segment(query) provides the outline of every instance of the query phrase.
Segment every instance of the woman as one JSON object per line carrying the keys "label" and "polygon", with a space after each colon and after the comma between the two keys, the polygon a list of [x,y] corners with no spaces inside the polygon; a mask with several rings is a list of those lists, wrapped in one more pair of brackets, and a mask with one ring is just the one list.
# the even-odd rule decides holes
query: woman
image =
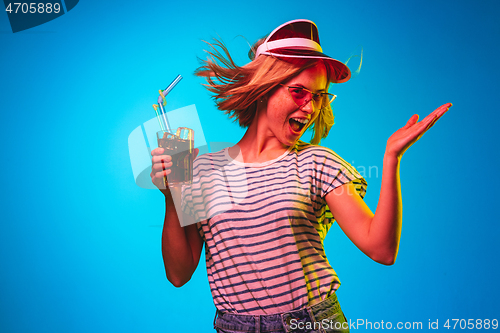
{"label": "woman", "polygon": [[[182,208],[174,206],[175,191],[162,189],[166,199],[166,212],[162,242],[162,248],[167,277],[175,286],[180,287],[189,280],[197,266],[204,243],[208,277],[217,312],[214,327],[219,332],[348,332],[348,325],[334,293],[341,283],[327,260],[323,247],[323,239],[335,220],[355,245],[373,260],[386,265],[393,264],[397,255],[401,230],[402,210],[399,175],[400,160],[404,152],[447,111],[451,104],[444,104],[419,123],[417,115],[412,116],[405,126],[393,134],[387,142],[379,203],[374,215],[362,199],[366,189],[366,182],[355,169],[329,149],[317,145],[328,133],[334,121],[330,104],[336,96],[328,93],[328,84],[346,82],[350,77],[350,71],[344,64],[322,53],[316,25],[309,20],[295,20],[283,24],[254,46],[250,52],[251,62],[243,67],[236,66],[221,43],[214,44],[224,51],[226,58],[212,46],[211,57],[195,74],[207,77],[209,91],[213,92],[218,106],[248,130],[238,144],[222,151],[198,157],[195,162],[193,185],[182,190]],[[171,159],[160,148],[153,150],[152,180],[160,189],[163,177],[170,173]],[[311,145],[299,140],[308,127],[312,129]],[[186,226],[181,228],[180,216]]]}

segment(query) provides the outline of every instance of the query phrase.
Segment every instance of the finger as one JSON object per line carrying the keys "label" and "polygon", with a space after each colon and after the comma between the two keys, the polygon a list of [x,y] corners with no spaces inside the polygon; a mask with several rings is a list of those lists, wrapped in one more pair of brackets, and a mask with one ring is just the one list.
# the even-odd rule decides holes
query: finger
{"label": "finger", "polygon": [[440,117],[436,117],[428,126],[426,130],[430,129],[433,125],[434,127],[434,125]]}
{"label": "finger", "polygon": [[432,112],[425,118],[421,121],[423,122],[427,122],[427,126],[430,122],[434,121],[434,116],[440,117],[449,110],[449,109],[452,105],[451,103],[447,103],[442,105]]}
{"label": "finger", "polygon": [[418,141],[422,136],[431,126],[431,124],[436,123],[434,122],[438,120],[437,116],[435,116],[432,118],[428,116],[425,119],[418,123],[418,126],[415,128],[414,137],[416,137],[416,141]]}
{"label": "finger", "polygon": [[164,175],[163,177],[162,172],[153,172],[155,171],[151,172],[151,178],[153,183],[156,184],[161,183],[163,179]]}
{"label": "finger", "polygon": [[436,114],[437,118],[438,119],[447,112],[452,105],[451,103],[447,103],[441,106],[436,110]]}
{"label": "finger", "polygon": [[[447,103],[443,105],[442,105],[427,117],[425,118],[429,118],[429,121],[427,122],[426,129],[427,130],[435,124],[449,109],[452,105],[451,103]],[[432,118],[429,117],[433,114],[434,114],[434,117]]]}
{"label": "finger", "polygon": [[428,115],[425,119],[419,122],[414,126],[409,129],[408,130],[407,137],[408,135],[409,140],[414,142],[418,141],[425,132],[430,128],[429,125],[436,119],[434,118],[429,118],[429,116]]}
{"label": "finger", "polygon": [[427,126],[424,132],[431,128],[436,122],[440,117],[441,116],[437,117],[439,116],[435,116]]}
{"label": "finger", "polygon": [[153,156],[158,155],[160,155],[164,153],[164,148],[162,148],[158,147],[151,151],[151,155]]}
{"label": "finger", "polygon": [[167,175],[162,175],[162,173],[151,172],[150,176],[151,176],[152,183],[158,188],[160,189],[164,189],[166,188],[164,182],[164,176],[166,176]]}
{"label": "finger", "polygon": [[423,130],[421,130],[418,136],[417,140],[421,138],[421,136],[433,126],[435,126],[434,125],[444,113],[438,116],[437,114],[433,119],[432,119],[429,121],[425,127],[423,127]]}
{"label": "finger", "polygon": [[164,170],[159,172],[154,173],[154,177],[158,179],[164,179],[162,178],[170,174],[171,172],[171,170],[170,169],[166,169],[168,170]]}
{"label": "finger", "polygon": [[406,127],[406,129],[410,127],[416,123],[417,123],[419,116],[418,114],[414,114],[408,121],[404,127],[405,129]]}
{"label": "finger", "polygon": [[165,163],[167,162],[164,162],[160,163],[154,163],[152,166],[152,170],[156,171],[160,171],[165,170],[171,168],[173,164],[171,162]]}
{"label": "finger", "polygon": [[158,155],[160,156],[155,156],[152,158],[152,162],[154,163],[171,162],[172,159],[170,155]]}
{"label": "finger", "polygon": [[439,117],[437,114],[434,114],[431,118],[430,115],[423,120],[422,123],[423,127],[425,127],[427,129],[431,123],[435,122]]}

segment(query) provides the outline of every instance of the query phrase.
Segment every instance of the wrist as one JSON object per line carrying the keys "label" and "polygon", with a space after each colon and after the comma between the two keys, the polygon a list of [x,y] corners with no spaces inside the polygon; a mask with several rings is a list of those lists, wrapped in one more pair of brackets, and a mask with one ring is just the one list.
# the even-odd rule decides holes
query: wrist
{"label": "wrist", "polygon": [[164,195],[166,204],[167,203],[173,203],[173,199],[172,194],[168,187],[165,189],[161,189],[161,191]]}
{"label": "wrist", "polygon": [[401,159],[402,156],[392,153],[386,151],[385,155],[384,153],[383,164],[386,165],[397,165],[400,163]]}

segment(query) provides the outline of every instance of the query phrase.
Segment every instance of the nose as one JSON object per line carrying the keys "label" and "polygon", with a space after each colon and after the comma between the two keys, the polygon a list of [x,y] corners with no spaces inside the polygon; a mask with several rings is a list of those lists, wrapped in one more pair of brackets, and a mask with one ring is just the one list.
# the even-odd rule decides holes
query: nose
{"label": "nose", "polygon": [[307,100],[306,101],[300,108],[302,110],[310,114],[314,112],[314,105],[312,97],[311,99]]}

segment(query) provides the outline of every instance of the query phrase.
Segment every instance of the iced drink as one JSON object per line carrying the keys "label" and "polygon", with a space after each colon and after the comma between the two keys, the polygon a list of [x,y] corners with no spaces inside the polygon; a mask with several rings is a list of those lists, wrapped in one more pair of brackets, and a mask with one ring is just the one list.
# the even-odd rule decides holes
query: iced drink
{"label": "iced drink", "polygon": [[193,134],[193,130],[186,128],[178,128],[176,135],[165,131],[161,131],[157,132],[158,144],[159,147],[164,148],[164,155],[170,155],[172,159],[171,173],[164,178],[164,183],[165,187],[186,184],[192,182],[193,168],[193,151],[194,147]]}

